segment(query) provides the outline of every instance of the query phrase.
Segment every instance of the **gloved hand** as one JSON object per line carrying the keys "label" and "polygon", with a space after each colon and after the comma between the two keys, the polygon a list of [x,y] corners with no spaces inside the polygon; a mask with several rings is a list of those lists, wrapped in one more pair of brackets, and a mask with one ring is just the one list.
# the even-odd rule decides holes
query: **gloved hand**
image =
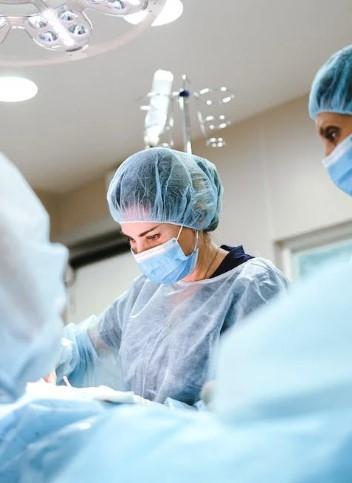
{"label": "gloved hand", "polygon": [[43,376],[43,380],[47,383],[56,385],[56,381],[57,379],[55,370],[54,370],[49,373],[49,374],[44,377]]}
{"label": "gloved hand", "polygon": [[160,404],[147,400],[142,397],[137,395],[132,391],[118,391],[106,386],[88,387],[82,388],[74,387],[70,385],[62,386],[57,386],[53,384],[46,384],[43,379],[35,383],[28,383],[27,386],[26,393],[28,396],[66,398],[70,399],[72,398],[93,400],[118,404],[156,405]]}
{"label": "gloved hand", "polygon": [[211,407],[211,403],[213,398],[214,388],[215,381],[213,380],[211,381],[209,381],[206,383],[204,385],[201,392],[201,398],[207,407]]}

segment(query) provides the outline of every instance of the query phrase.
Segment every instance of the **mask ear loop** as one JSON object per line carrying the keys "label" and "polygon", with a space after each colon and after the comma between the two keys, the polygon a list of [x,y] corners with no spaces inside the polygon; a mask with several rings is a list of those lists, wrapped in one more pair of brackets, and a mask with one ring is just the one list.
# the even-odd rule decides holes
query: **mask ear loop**
{"label": "mask ear loop", "polygon": [[196,239],[194,248],[193,252],[194,250],[195,252],[198,247],[199,237],[199,232],[200,231],[196,230]]}
{"label": "mask ear loop", "polygon": [[[196,235],[196,239],[193,251],[192,253],[198,248],[199,236],[199,231],[197,230],[195,230]],[[179,232],[177,236],[176,240],[177,242],[179,238],[182,230],[183,229],[183,225],[181,225]]]}
{"label": "mask ear loop", "polygon": [[183,229],[183,225],[181,225],[181,226],[176,239],[178,241],[179,238],[182,230]]}

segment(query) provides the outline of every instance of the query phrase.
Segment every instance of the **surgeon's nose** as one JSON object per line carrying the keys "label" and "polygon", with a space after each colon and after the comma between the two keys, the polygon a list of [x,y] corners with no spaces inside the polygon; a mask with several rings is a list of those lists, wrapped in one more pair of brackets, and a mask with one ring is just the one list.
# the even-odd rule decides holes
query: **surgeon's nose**
{"label": "surgeon's nose", "polygon": [[148,249],[148,247],[145,241],[143,239],[141,240],[137,240],[134,242],[134,246],[132,248],[134,253],[137,254],[142,252]]}

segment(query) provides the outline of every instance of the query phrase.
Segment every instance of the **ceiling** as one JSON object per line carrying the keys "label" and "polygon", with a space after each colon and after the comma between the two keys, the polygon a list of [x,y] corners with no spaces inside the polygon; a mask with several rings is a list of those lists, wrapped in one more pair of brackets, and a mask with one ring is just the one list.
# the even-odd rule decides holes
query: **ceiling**
{"label": "ceiling", "polygon": [[[83,184],[106,172],[132,152],[143,148],[143,114],[138,107],[138,99],[150,90],[153,72],[159,68],[172,70],[177,81],[183,73],[189,74],[194,89],[225,85],[235,90],[236,98],[227,108],[232,122],[237,122],[254,114],[307,93],[312,78],[317,68],[331,53],[352,41],[352,2],[348,0],[258,0],[220,0],[184,0],[184,14],[177,22],[161,27],[149,29],[131,43],[110,53],[89,59],[53,66],[13,70],[1,69],[2,74],[22,74],[32,79],[40,86],[37,97],[29,101],[16,104],[0,103],[0,147],[22,170],[34,187],[54,192],[64,192]],[[0,56],[12,51],[22,52],[22,56],[36,48],[24,35],[15,32],[0,49]],[[108,35],[112,34],[124,21],[99,16],[96,23],[98,32],[106,25]],[[199,129],[193,129],[194,137],[200,136]],[[181,86],[178,80],[173,87]]]}

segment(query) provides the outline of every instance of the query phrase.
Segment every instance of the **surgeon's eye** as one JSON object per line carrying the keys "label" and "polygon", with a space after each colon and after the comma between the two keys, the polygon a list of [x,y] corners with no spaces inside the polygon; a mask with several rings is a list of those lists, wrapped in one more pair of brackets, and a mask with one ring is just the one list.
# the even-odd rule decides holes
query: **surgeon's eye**
{"label": "surgeon's eye", "polygon": [[146,236],[147,240],[151,241],[155,241],[159,239],[160,237],[160,233],[158,233],[156,234],[147,236],[147,238]]}
{"label": "surgeon's eye", "polygon": [[331,143],[336,144],[338,139],[340,135],[340,129],[334,126],[329,126],[322,130],[322,136],[326,139]]}

